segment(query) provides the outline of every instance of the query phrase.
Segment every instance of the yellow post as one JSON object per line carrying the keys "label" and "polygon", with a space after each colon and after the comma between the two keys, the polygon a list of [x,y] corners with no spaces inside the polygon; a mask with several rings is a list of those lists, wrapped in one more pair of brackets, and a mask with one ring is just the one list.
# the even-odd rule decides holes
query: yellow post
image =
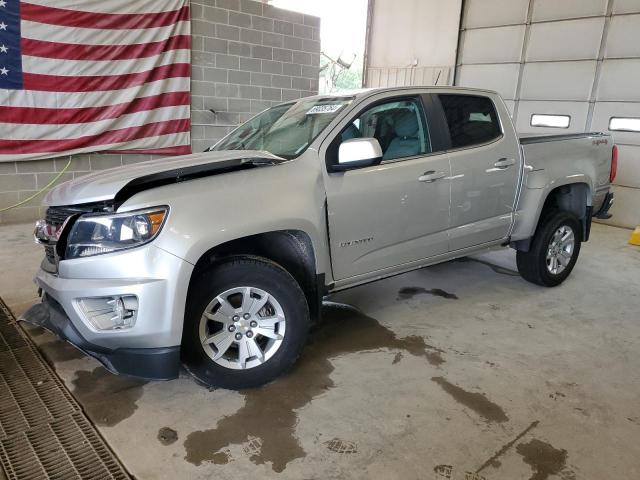
{"label": "yellow post", "polygon": [[638,226],[632,233],[629,243],[632,245],[640,246],[640,226]]}

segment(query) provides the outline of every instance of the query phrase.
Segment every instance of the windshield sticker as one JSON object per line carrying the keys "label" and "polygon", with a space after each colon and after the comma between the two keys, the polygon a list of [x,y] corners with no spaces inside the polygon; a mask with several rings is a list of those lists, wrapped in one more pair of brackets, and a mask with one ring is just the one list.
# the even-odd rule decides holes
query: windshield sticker
{"label": "windshield sticker", "polygon": [[330,105],[317,105],[313,107],[305,113],[308,115],[317,114],[334,113],[340,109],[344,105],[340,104],[334,104]]}

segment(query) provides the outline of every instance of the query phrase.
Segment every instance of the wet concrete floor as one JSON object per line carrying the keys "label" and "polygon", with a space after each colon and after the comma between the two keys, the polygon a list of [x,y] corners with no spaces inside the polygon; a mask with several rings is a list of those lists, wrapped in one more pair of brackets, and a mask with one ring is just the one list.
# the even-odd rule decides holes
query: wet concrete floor
{"label": "wet concrete floor", "polygon": [[[541,289],[514,276],[515,262],[511,251],[493,252],[470,259],[439,265],[334,295],[324,307],[325,320],[313,332],[301,360],[289,374],[261,388],[238,392],[208,389],[193,382],[186,373],[171,382],[148,382],[110,375],[101,365],[40,329],[29,329],[32,337],[124,463],[138,479],[175,478],[312,478],[510,480],[640,478],[640,416],[637,400],[640,396],[640,323],[640,249],[625,245],[629,232],[595,224],[591,242],[585,244],[572,278],[556,289]],[[35,268],[41,252],[27,243],[13,242],[11,248],[20,261],[8,262],[10,270]],[[8,302],[18,313],[32,302],[31,286],[25,282],[22,290],[1,280],[0,293],[9,292]],[[0,226],[0,240],[9,228]]]}

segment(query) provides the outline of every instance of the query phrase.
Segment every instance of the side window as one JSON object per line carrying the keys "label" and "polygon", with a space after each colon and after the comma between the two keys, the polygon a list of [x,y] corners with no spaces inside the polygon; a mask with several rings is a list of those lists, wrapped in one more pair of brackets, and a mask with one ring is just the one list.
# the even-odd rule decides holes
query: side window
{"label": "side window", "polygon": [[363,112],[348,125],[341,133],[341,141],[357,138],[376,138],[380,144],[383,154],[383,160],[390,160],[423,154],[432,152],[424,114],[421,103],[417,100],[410,99],[390,102],[377,105]]}
{"label": "side window", "polygon": [[450,132],[452,148],[458,148],[485,143],[494,140],[502,135],[498,115],[492,102],[489,98],[480,96],[440,94],[439,96]]}

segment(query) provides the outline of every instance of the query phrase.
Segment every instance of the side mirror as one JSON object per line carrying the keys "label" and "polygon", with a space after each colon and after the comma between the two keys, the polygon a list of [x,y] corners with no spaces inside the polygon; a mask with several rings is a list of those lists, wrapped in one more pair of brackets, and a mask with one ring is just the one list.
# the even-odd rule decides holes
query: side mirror
{"label": "side mirror", "polygon": [[383,155],[381,147],[377,139],[373,138],[353,138],[342,142],[339,147],[338,158],[338,163],[333,166],[333,171],[343,171],[355,168],[359,168],[379,164]]}

